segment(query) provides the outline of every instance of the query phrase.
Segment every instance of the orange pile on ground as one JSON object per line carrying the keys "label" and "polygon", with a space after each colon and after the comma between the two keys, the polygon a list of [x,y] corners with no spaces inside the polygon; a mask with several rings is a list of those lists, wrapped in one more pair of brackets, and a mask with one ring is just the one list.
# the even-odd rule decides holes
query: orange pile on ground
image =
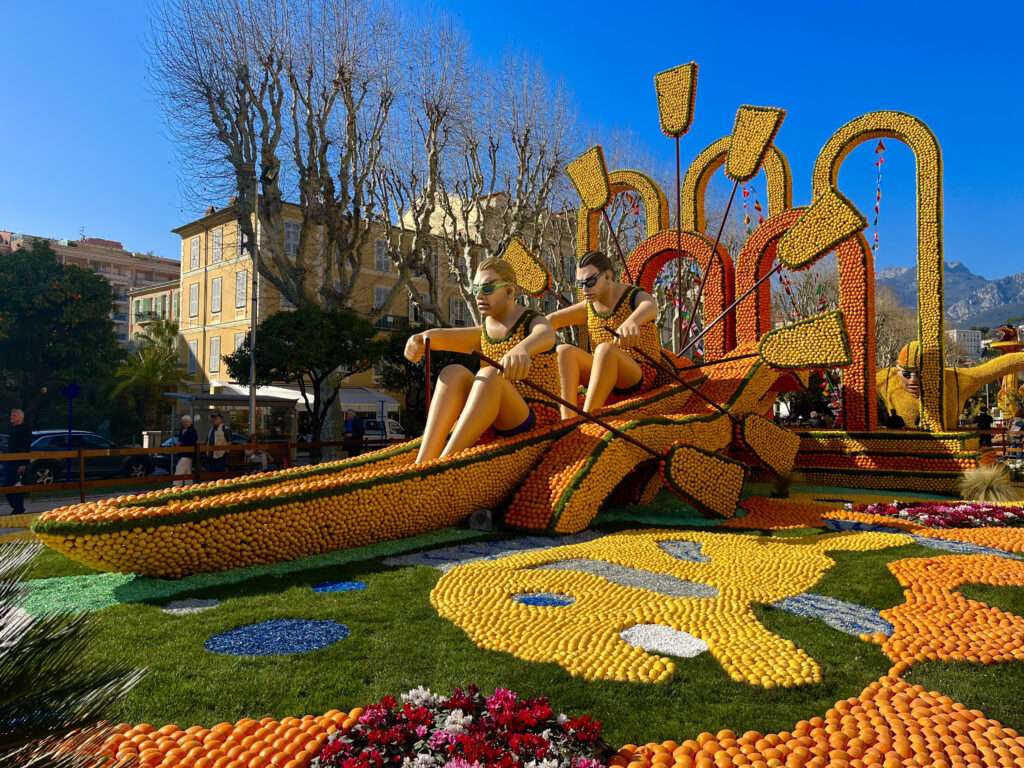
{"label": "orange pile on ground", "polygon": [[825,527],[822,514],[834,508],[825,504],[813,502],[800,502],[783,499],[775,499],[764,497],[750,497],[739,505],[747,511],[746,516],[733,518],[724,523],[724,527],[753,529],[776,530],[791,528],[802,528]]}
{"label": "orange pile on ground", "polygon": [[997,586],[1024,586],[1024,561],[989,555],[956,555],[931,558],[910,558],[889,563],[888,567],[905,588],[906,601],[902,604],[882,611],[881,615],[893,625],[894,631],[881,647],[893,661],[907,662],[928,659],[980,662],[986,664],[1003,661],[1024,660],[1024,618],[967,598],[955,590],[963,584],[981,584]]}
{"label": "orange pile on ground", "polygon": [[243,719],[234,724],[221,723],[210,728],[193,726],[183,730],[176,725],[166,725],[158,729],[149,724],[119,725],[105,743],[101,754],[115,758],[114,765],[135,765],[144,767],[219,768],[307,768],[329,735],[337,730],[348,731],[364,710],[357,708],[347,713],[333,710],[321,716],[287,717],[279,721],[269,717],[259,720]]}
{"label": "orange pile on ground", "polygon": [[739,735],[725,729],[715,734],[705,733],[681,743],[672,741],[624,746],[610,764],[626,768],[652,768],[659,766],[682,768],[727,768],[731,766],[840,768],[844,767],[879,766],[886,768],[956,768],[973,765],[1024,767],[1024,736],[949,698],[891,675],[869,685],[858,697],[840,701],[823,716],[797,722],[792,730],[770,735],[752,731]]}

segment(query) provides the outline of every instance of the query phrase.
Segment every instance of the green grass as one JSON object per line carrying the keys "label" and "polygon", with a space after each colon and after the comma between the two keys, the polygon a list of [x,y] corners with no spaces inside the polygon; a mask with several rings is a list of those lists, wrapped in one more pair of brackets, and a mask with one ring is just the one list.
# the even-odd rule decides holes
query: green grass
{"label": "green grass", "polygon": [[[201,584],[175,597],[217,598],[224,602],[214,610],[187,616],[164,615],[156,602],[118,605],[95,613],[97,632],[88,656],[149,668],[147,679],[110,715],[113,720],[189,725],[233,721],[245,716],[298,715],[355,706],[423,684],[443,692],[474,681],[487,691],[499,686],[550,696],[556,708],[573,713],[588,712],[605,722],[605,735],[612,744],[687,737],[724,728],[767,731],[791,728],[795,721],[825,712],[837,700],[859,694],[864,686],[886,673],[891,664],[877,646],[833,630],[820,621],[757,605],[754,610],[769,629],[803,647],[822,667],[823,683],[792,689],[757,689],[729,680],[710,653],[678,662],[676,675],[661,685],[582,681],[554,664],[525,662],[508,654],[481,650],[455,625],[438,617],[428,598],[441,573],[428,567],[388,568],[376,557],[355,562],[310,560],[307,567],[232,572],[233,580]],[[276,618],[334,619],[350,626],[351,637],[323,650],[297,656],[242,658],[208,654],[202,645],[209,636],[242,625]],[[912,670],[910,677],[1016,727],[1022,727],[1018,692],[1024,689],[1024,664],[978,665],[922,664]],[[891,560],[941,554],[916,544],[879,551],[830,553],[836,564],[812,590],[878,609],[902,603],[902,590],[886,566]],[[1024,588],[967,586],[964,594],[1024,615]],[[77,575],[90,572],[47,550],[32,569],[35,576]],[[309,587],[325,580],[365,580],[367,591],[316,594]],[[665,501],[645,513],[656,519],[674,512]],[[620,517],[606,522],[609,529],[638,525]],[[829,535],[813,529],[784,532],[788,535]]]}

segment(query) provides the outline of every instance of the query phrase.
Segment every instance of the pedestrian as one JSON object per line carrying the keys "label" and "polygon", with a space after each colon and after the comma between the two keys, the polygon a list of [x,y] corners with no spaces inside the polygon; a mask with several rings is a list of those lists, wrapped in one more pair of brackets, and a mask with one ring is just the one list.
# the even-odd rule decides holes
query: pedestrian
{"label": "pedestrian", "polygon": [[343,447],[349,457],[360,455],[363,449],[363,445],[365,433],[365,427],[362,418],[352,410],[347,410],[343,431]]}
{"label": "pedestrian", "polygon": [[991,429],[993,422],[993,418],[988,412],[987,406],[981,406],[979,413],[974,420],[975,425],[980,432],[980,446],[985,447],[992,447],[992,436]]}
{"label": "pedestrian", "polygon": [[182,447],[188,447],[193,449],[193,453],[183,453],[177,454],[178,458],[174,468],[173,474],[178,477],[173,482],[173,486],[178,487],[192,484],[194,447],[198,442],[198,435],[190,415],[186,414],[180,418],[181,428],[178,435],[177,446]]}
{"label": "pedestrian", "polygon": [[[25,415],[22,410],[15,408],[10,411],[9,421],[10,425],[8,432],[9,439],[7,451],[11,453],[21,453],[30,452],[32,440],[31,429],[25,420]],[[25,484],[29,462],[25,459],[4,462],[3,485],[8,486],[15,486]],[[26,493],[7,493],[6,498],[11,508],[10,514],[24,514]]]}
{"label": "pedestrian", "polygon": [[[211,416],[212,425],[208,435],[207,444],[214,446],[227,446],[231,444],[231,432],[224,422],[222,414],[215,411]],[[225,472],[227,468],[227,450],[215,450],[210,454],[207,467],[210,472]]]}

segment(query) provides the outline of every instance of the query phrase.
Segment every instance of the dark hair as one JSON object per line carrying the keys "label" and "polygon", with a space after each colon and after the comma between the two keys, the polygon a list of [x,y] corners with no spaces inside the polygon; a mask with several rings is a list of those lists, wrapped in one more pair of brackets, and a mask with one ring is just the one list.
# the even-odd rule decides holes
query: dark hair
{"label": "dark hair", "polygon": [[595,266],[600,272],[609,271],[613,271],[612,263],[608,256],[602,251],[595,250],[587,253],[579,260],[577,267],[582,268],[588,266]]}

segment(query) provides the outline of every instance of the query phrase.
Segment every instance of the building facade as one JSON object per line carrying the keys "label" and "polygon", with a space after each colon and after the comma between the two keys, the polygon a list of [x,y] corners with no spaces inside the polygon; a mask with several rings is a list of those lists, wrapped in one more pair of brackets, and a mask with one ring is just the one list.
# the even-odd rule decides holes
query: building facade
{"label": "building facade", "polygon": [[152,284],[131,290],[128,294],[130,308],[129,323],[129,338],[132,343],[148,323],[158,319],[178,323],[180,314],[180,277],[172,280]]}
{"label": "building facade", "polygon": [[131,339],[129,293],[134,289],[150,284],[177,280],[180,268],[178,261],[152,255],[127,251],[120,242],[98,238],[82,238],[78,240],[64,240],[5,231],[0,231],[0,252],[13,252],[30,246],[33,241],[45,241],[55,253],[62,264],[70,264],[91,270],[105,278],[113,288],[114,307],[112,316],[118,341],[127,345]]}
{"label": "building facade", "polygon": [[955,329],[946,331],[947,339],[959,356],[965,358],[973,360],[980,357],[982,348],[982,332],[978,330],[966,329]]}
{"label": "building facade", "polygon": [[[197,391],[211,391],[231,381],[223,357],[231,354],[243,343],[251,322],[253,280],[252,259],[243,246],[233,208],[209,211],[205,216],[172,230],[181,237],[179,329],[184,342],[184,362],[190,386]],[[398,277],[389,255],[386,226],[382,224],[367,240],[361,256],[361,271],[351,297],[350,309],[367,315],[384,303]],[[399,295],[375,324],[383,332],[403,332],[422,319],[406,295]],[[265,277],[257,274],[256,289],[257,323],[277,312],[294,308]],[[285,249],[298,249],[301,213],[297,205],[284,204]],[[442,292],[442,307],[447,308],[451,318],[442,318],[447,322],[469,324],[464,304],[453,287]],[[369,371],[346,379],[346,386],[377,387],[376,372]]]}

